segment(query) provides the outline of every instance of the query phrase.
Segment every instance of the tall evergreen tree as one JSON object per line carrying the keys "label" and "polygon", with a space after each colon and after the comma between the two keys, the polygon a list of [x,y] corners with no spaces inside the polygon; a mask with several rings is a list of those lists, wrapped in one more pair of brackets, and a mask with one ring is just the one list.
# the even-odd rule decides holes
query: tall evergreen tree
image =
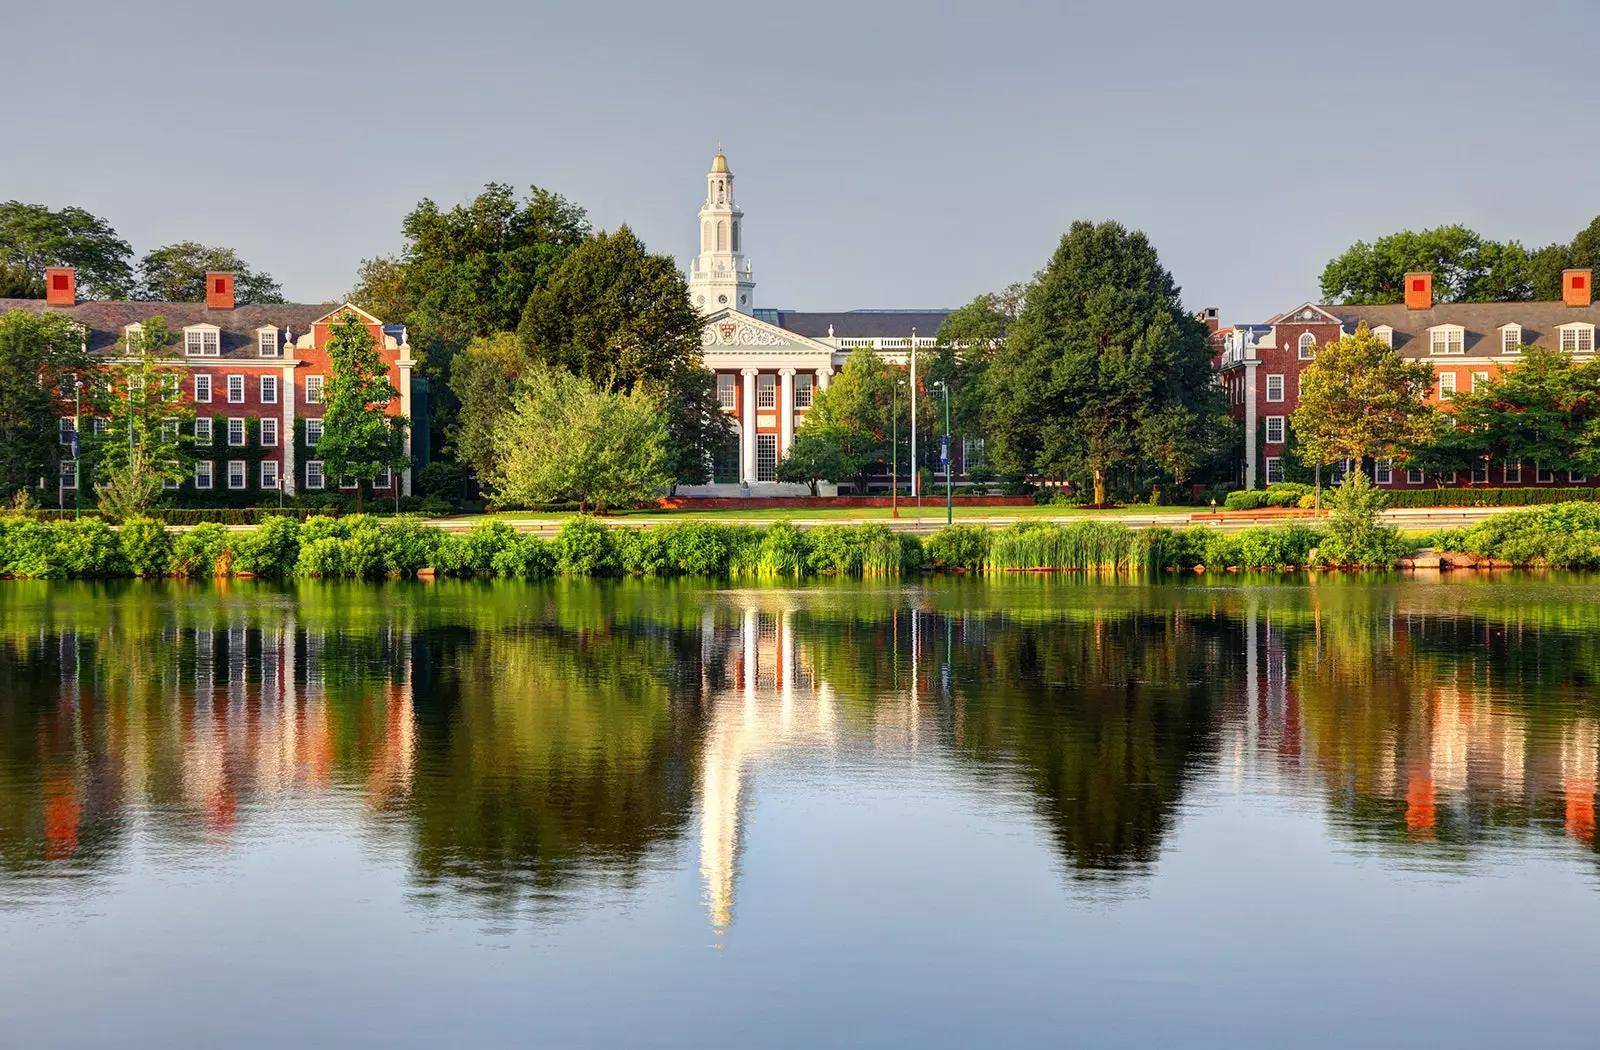
{"label": "tall evergreen tree", "polygon": [[1092,477],[1096,503],[1104,503],[1107,475],[1134,464],[1147,442],[1142,430],[1172,406],[1199,413],[1212,412],[1213,372],[1206,328],[1182,308],[1178,288],[1145,235],[1112,223],[1075,222],[1028,293],[1015,325],[989,370],[988,428],[993,444],[991,458],[999,469],[1057,478]]}

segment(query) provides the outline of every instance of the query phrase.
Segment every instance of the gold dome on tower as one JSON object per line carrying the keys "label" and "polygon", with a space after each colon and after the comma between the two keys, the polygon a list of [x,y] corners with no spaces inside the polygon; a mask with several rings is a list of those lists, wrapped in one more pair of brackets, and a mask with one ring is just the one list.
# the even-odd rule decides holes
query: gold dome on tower
{"label": "gold dome on tower", "polygon": [[711,173],[727,173],[729,169],[726,158],[723,153],[720,142],[716,154],[714,158],[711,169]]}

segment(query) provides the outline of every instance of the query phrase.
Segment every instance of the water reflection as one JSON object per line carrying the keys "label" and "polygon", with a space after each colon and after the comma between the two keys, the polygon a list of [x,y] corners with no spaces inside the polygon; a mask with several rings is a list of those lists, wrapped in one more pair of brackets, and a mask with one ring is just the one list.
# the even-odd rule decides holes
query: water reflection
{"label": "water reflection", "polygon": [[1155,868],[1196,787],[1314,801],[1349,847],[1448,869],[1510,842],[1595,851],[1594,807],[1600,727],[1591,698],[1600,589],[1579,581],[1474,586],[1338,582],[1298,585],[1132,587],[1023,579],[1012,583],[951,582],[907,590],[824,584],[790,591],[640,584],[154,587],[5,583],[0,591],[0,900],[115,869],[139,841],[157,842],[163,860],[179,864],[243,836],[280,834],[285,821],[350,822],[404,862],[419,899],[465,900],[492,910],[561,908],[596,883],[630,891],[648,870],[682,865],[696,851],[708,923],[720,932],[736,921],[742,852],[761,779],[797,769],[823,781],[838,764],[887,771],[941,761],[971,782],[1022,790],[1075,881],[1136,879]]}

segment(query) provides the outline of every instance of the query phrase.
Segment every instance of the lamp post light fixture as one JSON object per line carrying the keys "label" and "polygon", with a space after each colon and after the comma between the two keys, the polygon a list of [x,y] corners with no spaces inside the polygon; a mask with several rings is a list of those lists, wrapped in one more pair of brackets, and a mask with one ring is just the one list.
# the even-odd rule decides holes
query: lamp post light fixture
{"label": "lamp post light fixture", "polygon": [[81,517],[81,397],[84,386],[80,376],[74,375],[74,428],[72,446],[75,487],[75,521]]}
{"label": "lamp post light fixture", "polygon": [[942,380],[934,383],[935,389],[942,390],[944,401],[944,431],[941,444],[941,459],[946,477],[947,517],[947,524],[953,524],[953,471],[951,442],[950,409],[950,390],[947,383]]}

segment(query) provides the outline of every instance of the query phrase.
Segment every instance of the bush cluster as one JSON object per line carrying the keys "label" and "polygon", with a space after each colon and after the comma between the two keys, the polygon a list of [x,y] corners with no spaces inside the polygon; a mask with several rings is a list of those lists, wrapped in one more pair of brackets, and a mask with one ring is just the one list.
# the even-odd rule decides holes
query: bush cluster
{"label": "bush cluster", "polygon": [[1600,505],[1590,502],[1571,502],[1525,511],[1516,511],[1495,515],[1474,526],[1439,531],[1425,541],[1436,550],[1465,553],[1517,565],[1563,568],[1600,568]]}
{"label": "bush cluster", "polygon": [[1284,508],[1301,506],[1304,499],[1313,495],[1312,487],[1301,483],[1282,482],[1273,484],[1262,490],[1241,490],[1228,493],[1224,501],[1227,510],[1253,510],[1269,507]]}
{"label": "bush cluster", "polygon": [[1562,488],[1529,486],[1510,488],[1450,488],[1415,490],[1386,491],[1389,507],[1423,508],[1432,507],[1501,507],[1534,506],[1576,502],[1591,502],[1600,500],[1600,488]]}

